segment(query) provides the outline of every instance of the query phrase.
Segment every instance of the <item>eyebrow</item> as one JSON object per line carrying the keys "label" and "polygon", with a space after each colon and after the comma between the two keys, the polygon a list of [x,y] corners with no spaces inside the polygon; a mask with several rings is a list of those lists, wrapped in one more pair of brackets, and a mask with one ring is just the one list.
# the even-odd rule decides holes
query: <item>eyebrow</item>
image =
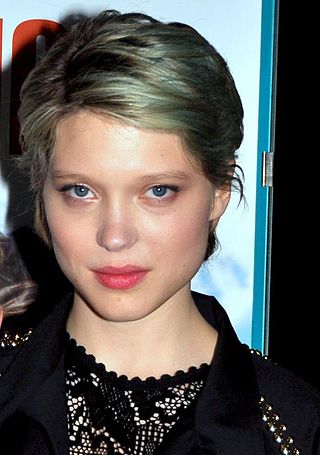
{"label": "eyebrow", "polygon": [[189,180],[191,176],[184,172],[180,171],[167,171],[169,172],[157,173],[148,174],[141,176],[137,177],[136,181],[137,180],[143,182],[152,180],[155,181],[163,181],[167,179],[168,179]]}
{"label": "eyebrow", "polygon": [[88,178],[89,177],[84,174],[78,173],[73,173],[66,171],[55,170],[52,174],[53,178],[56,179],[68,179],[79,180],[83,180]]}
{"label": "eyebrow", "polygon": [[[169,171],[168,172],[147,174],[139,176],[134,179],[139,182],[156,181],[163,181],[167,179],[190,180],[190,175],[182,171],[177,170]],[[79,173],[70,173],[67,171],[55,170],[53,173],[53,179],[63,179],[82,180],[86,180],[91,177],[85,174]]]}

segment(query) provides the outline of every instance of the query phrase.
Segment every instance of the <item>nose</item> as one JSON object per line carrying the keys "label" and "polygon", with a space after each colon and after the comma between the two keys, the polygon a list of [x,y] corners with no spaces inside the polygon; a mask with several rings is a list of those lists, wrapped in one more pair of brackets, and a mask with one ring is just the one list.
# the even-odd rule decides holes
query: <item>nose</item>
{"label": "nose", "polygon": [[116,252],[131,248],[138,240],[138,232],[133,221],[133,218],[128,207],[120,207],[118,206],[113,208],[110,207],[104,211],[97,234],[97,243],[110,252]]}

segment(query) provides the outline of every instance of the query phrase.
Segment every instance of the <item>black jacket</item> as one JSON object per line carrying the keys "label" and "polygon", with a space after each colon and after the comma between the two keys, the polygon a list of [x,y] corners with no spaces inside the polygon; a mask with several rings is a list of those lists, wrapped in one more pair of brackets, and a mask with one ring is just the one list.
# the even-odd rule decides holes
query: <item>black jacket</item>
{"label": "black jacket", "polygon": [[[206,384],[197,402],[195,412],[178,422],[156,454],[161,455],[195,455],[199,454],[234,455],[295,454],[320,455],[320,394],[292,373],[274,364],[257,352],[240,343],[224,310],[214,298],[194,293],[195,302],[203,315],[219,332],[215,355]],[[64,354],[66,321],[71,304],[70,296],[56,306],[52,312],[35,327],[31,335],[5,333],[3,328],[0,355],[0,455],[68,455],[67,412],[65,387]]]}

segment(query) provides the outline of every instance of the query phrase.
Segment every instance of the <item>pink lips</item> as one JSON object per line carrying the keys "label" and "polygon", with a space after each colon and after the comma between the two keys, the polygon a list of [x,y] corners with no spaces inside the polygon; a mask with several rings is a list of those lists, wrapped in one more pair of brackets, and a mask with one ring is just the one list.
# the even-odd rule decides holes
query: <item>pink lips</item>
{"label": "pink lips", "polygon": [[109,266],[98,269],[93,271],[96,279],[99,283],[108,288],[113,289],[121,289],[123,290],[132,288],[142,281],[148,272],[148,270],[143,269],[139,267],[131,265],[127,265],[123,267],[113,267]]}

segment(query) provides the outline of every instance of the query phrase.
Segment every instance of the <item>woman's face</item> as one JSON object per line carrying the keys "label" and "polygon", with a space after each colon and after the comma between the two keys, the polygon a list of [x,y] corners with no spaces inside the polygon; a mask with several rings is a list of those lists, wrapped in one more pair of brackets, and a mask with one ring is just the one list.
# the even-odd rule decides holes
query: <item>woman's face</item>
{"label": "woman's face", "polygon": [[75,287],[75,304],[86,305],[98,316],[107,320],[120,321],[138,320],[152,313],[164,305],[190,297],[190,281],[200,267],[206,252],[209,222],[216,223],[226,207],[229,197],[228,192],[214,192],[211,184],[190,162],[177,135],[140,129],[84,111],[62,120],[58,125],[55,149],[43,192],[45,211],[57,259],[63,271]]}

